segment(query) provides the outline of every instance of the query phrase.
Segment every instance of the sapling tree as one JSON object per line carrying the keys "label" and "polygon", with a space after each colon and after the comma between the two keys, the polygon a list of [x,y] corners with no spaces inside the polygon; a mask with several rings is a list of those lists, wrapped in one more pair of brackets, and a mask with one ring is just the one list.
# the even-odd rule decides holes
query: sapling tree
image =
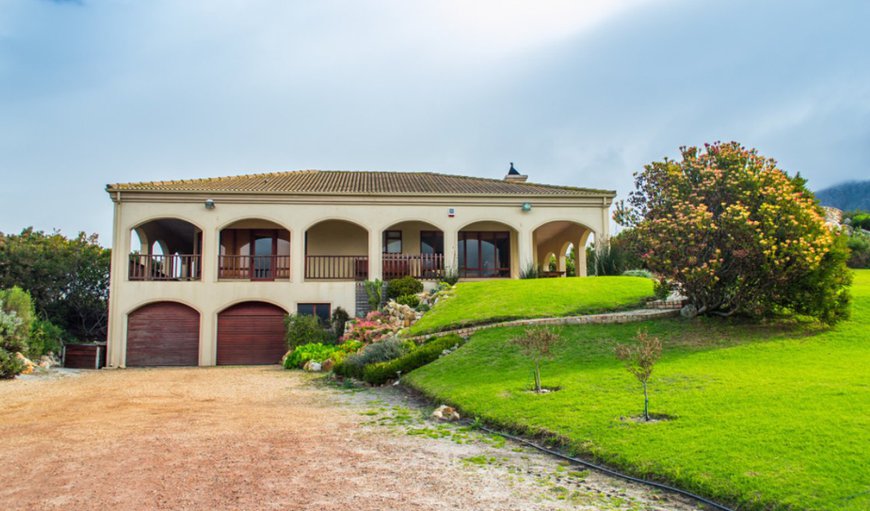
{"label": "sapling tree", "polygon": [[644,331],[638,331],[636,338],[639,343],[635,346],[625,344],[617,346],[616,351],[617,358],[623,361],[627,370],[642,384],[644,397],[643,417],[645,421],[650,421],[649,412],[648,383],[653,371],[654,366],[660,357],[662,350],[662,345],[659,338],[651,335]]}
{"label": "sapling tree", "polygon": [[513,338],[510,342],[520,348],[523,354],[532,360],[534,368],[534,379],[535,391],[540,393],[542,390],[540,370],[540,365],[543,360],[552,358],[552,349],[559,340],[559,335],[554,329],[541,326],[526,328],[523,335]]}

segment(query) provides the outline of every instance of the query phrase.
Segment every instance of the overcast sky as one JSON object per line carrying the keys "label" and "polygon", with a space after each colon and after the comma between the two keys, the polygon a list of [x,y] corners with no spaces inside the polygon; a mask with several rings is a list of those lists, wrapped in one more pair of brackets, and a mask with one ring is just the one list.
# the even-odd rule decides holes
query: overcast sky
{"label": "overcast sky", "polygon": [[28,225],[71,235],[81,230],[99,233],[104,244],[110,243],[112,208],[104,189],[106,183],[205,177],[296,169],[413,170],[502,178],[511,161],[534,182],[616,189],[622,198],[632,188],[632,173],[651,161],[678,154],[678,146],[734,139],[778,160],[788,173],[800,172],[814,189],[870,176],[870,6],[868,1],[551,1],[423,1],[151,0],[0,0],[0,232],[16,232]]}

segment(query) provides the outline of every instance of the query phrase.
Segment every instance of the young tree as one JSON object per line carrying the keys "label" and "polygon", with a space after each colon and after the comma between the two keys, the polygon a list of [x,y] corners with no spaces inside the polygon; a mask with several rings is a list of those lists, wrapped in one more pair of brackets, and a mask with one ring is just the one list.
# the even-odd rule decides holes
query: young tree
{"label": "young tree", "polygon": [[546,327],[530,327],[525,329],[524,335],[511,339],[511,343],[517,345],[521,350],[523,354],[532,360],[534,369],[534,379],[535,391],[540,393],[542,389],[540,370],[540,364],[543,360],[552,358],[551,350],[559,340],[559,334],[553,329]]}
{"label": "young tree", "polygon": [[645,421],[650,421],[649,411],[648,383],[653,371],[654,366],[660,357],[662,350],[661,341],[656,337],[648,335],[645,331],[638,331],[636,338],[639,344],[636,346],[620,344],[616,349],[616,357],[625,362],[626,369],[642,384],[644,396],[643,416]]}
{"label": "young tree", "polygon": [[[635,176],[636,190],[629,195],[628,204],[619,203],[615,216],[616,221],[634,229],[635,244],[647,268],[673,283],[701,313],[767,315],[782,309],[816,317],[831,324],[848,316],[850,274],[844,263],[848,253],[837,232],[825,224],[823,211],[799,175],[791,177],[777,167],[775,162],[733,142],[707,145],[702,151],[695,147],[681,148],[682,160],[653,162]],[[823,296],[823,300],[806,300],[806,296]]]}

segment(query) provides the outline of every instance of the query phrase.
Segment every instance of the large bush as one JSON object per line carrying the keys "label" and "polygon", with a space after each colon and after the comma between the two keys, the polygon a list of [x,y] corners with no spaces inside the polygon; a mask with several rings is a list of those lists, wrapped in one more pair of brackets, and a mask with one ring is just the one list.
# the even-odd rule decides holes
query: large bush
{"label": "large bush", "polygon": [[777,167],[775,162],[733,142],[681,149],[682,160],[653,162],[635,176],[636,190],[631,193],[627,205],[619,204],[616,215],[617,221],[634,229],[640,253],[647,268],[673,283],[701,313],[765,315],[784,310],[810,315],[831,323],[848,315],[848,287],[851,277],[844,263],[846,251],[837,234],[825,224],[823,212],[800,176],[791,177]]}
{"label": "large bush", "polygon": [[285,338],[288,348],[292,349],[304,344],[326,342],[330,340],[330,333],[323,326],[317,315],[297,314],[291,314],[285,317],[285,327],[286,331]]}
{"label": "large bush", "polygon": [[109,280],[110,251],[100,246],[96,235],[81,233],[75,238],[69,239],[58,233],[46,234],[28,227],[18,235],[5,235],[0,232],[0,288],[19,286],[31,294],[36,310],[41,317],[50,321],[81,340],[104,340],[106,336]]}
{"label": "large bush", "polygon": [[13,378],[25,368],[21,360],[17,358],[16,353],[28,353],[28,347],[27,342],[29,338],[34,313],[29,294],[19,288],[15,287],[7,290],[0,290],[0,379]]}
{"label": "large bush", "polygon": [[386,291],[388,299],[395,299],[404,295],[412,295],[422,292],[424,288],[423,283],[411,276],[406,276],[399,279],[392,280],[388,282]]}

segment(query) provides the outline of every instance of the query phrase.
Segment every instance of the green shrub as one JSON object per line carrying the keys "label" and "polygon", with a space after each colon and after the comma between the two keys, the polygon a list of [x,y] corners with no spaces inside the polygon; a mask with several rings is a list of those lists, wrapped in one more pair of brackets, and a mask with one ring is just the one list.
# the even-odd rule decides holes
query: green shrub
{"label": "green shrub", "polygon": [[426,303],[420,303],[415,309],[419,312],[427,312],[432,308]]}
{"label": "green shrub", "polygon": [[364,287],[367,295],[369,307],[371,311],[375,311],[379,309],[383,300],[383,283],[379,278],[374,280],[366,280],[364,283]]}
{"label": "green shrub", "polygon": [[422,292],[424,288],[423,283],[411,276],[406,276],[399,279],[392,280],[388,282],[386,291],[388,299],[395,299],[401,296],[408,295],[413,295]]}
{"label": "green shrub", "polygon": [[47,320],[37,319],[33,323],[28,343],[28,355],[32,360],[53,351],[56,356],[60,354],[64,340],[68,339],[68,334],[60,327]]}
{"label": "green shrub", "polygon": [[653,274],[649,270],[643,269],[631,269],[623,272],[622,275],[625,276],[643,277],[645,278],[654,279]]}
{"label": "green shrub", "polygon": [[331,328],[336,339],[343,335],[346,323],[350,318],[349,314],[341,307],[336,307],[331,316],[330,322]]}
{"label": "green shrub", "polygon": [[399,372],[406,374],[411,371],[438,359],[444,350],[463,345],[464,340],[457,335],[453,334],[433,339],[405,355],[390,361],[370,364],[365,366],[363,370],[363,379],[367,382],[374,385],[381,385],[397,377]]}
{"label": "green shrub", "polygon": [[319,343],[310,343],[301,345],[295,348],[291,354],[284,360],[284,366],[286,369],[295,368],[301,368],[309,361],[321,363],[330,358],[337,349],[334,345],[327,345]]}
{"label": "green shrub", "polygon": [[397,303],[408,306],[412,308],[415,308],[419,306],[421,301],[416,295],[411,294],[409,295],[403,295],[399,296],[396,300]]}
{"label": "green shrub", "polygon": [[0,347],[0,379],[9,379],[13,378],[24,370],[24,365],[22,361],[16,357],[15,353]]}
{"label": "green shrub", "polygon": [[287,346],[292,349],[307,343],[327,342],[331,339],[328,331],[324,329],[319,318],[313,315],[307,315],[291,314],[285,317],[286,339]]}
{"label": "green shrub", "polygon": [[653,292],[656,299],[661,300],[666,300],[670,294],[672,290],[672,286],[665,278],[661,278],[656,281],[653,288]]}
{"label": "green shrub", "polygon": [[446,266],[443,271],[440,281],[441,283],[445,283],[449,286],[453,286],[459,281],[460,277],[459,271],[456,267],[450,266]]}
{"label": "green shrub", "polygon": [[1,308],[8,313],[14,314],[18,319],[18,325],[11,331],[6,333],[6,336],[12,337],[18,342],[25,343],[29,336],[35,316],[34,306],[30,294],[19,287],[15,286],[9,289],[0,290],[0,296]]}
{"label": "green shrub", "polygon": [[536,279],[540,277],[541,268],[534,263],[530,263],[521,269],[520,274],[520,279]]}
{"label": "green shrub", "polygon": [[848,239],[847,245],[850,251],[850,255],[847,264],[850,268],[870,268],[870,237],[856,230],[852,234]]}
{"label": "green shrub", "polygon": [[358,352],[347,357],[340,363],[336,364],[333,370],[336,374],[362,379],[364,367],[369,364],[388,361],[399,357],[407,353],[407,348],[403,342],[395,338],[391,338],[386,340],[370,344],[364,347]]}

